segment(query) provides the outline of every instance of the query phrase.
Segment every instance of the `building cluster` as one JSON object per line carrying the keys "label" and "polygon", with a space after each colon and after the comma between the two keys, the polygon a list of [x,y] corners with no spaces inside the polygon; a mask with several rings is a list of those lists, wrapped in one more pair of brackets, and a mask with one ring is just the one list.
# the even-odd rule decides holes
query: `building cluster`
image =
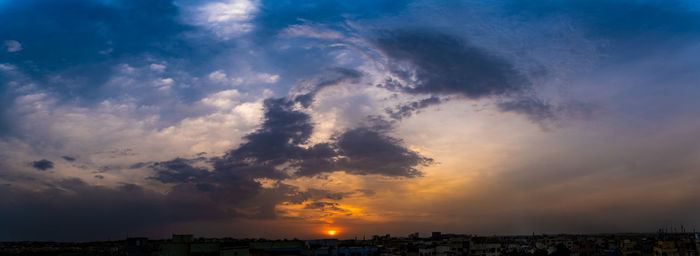
{"label": "building cluster", "polygon": [[149,240],[148,238],[134,237],[119,241],[80,243],[32,242],[8,242],[0,243],[0,255],[62,255],[69,256],[91,255],[164,256],[512,256],[688,256],[697,256],[700,248],[700,233],[613,234],[591,235],[565,235],[495,236],[490,237],[467,235],[433,233],[428,237],[420,237],[418,233],[411,234],[406,237],[374,236],[370,239],[358,239],[344,240],[332,239],[310,240],[282,240],[215,238],[196,238],[192,235],[173,235],[171,239],[163,240]]}

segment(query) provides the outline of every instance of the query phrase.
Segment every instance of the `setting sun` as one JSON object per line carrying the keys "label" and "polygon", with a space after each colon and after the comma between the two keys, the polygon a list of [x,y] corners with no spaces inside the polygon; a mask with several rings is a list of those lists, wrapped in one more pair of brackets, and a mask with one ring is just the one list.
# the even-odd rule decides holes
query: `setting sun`
{"label": "setting sun", "polygon": [[336,231],[335,230],[332,230],[328,231],[328,234],[331,235],[335,235],[336,233]]}

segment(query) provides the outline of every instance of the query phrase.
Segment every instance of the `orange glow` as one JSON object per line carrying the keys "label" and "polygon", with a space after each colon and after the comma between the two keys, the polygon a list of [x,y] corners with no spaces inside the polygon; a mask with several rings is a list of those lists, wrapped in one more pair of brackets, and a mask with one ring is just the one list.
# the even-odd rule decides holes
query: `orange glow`
{"label": "orange glow", "polygon": [[332,236],[336,234],[336,231],[335,230],[331,230],[327,232],[329,233],[328,234]]}

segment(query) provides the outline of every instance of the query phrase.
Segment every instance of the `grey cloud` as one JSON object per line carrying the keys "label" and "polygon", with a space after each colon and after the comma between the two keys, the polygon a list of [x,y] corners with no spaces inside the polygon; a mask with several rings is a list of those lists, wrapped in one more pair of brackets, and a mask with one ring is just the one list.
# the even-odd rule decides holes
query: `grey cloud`
{"label": "grey cloud", "polygon": [[[391,127],[391,123],[382,119],[373,119],[365,125],[343,132],[334,137],[331,141],[305,147],[301,146],[309,141],[313,127],[309,115],[293,108],[293,103],[285,99],[267,99],[265,103],[265,120],[258,130],[245,136],[246,142],[220,157],[213,157],[208,160],[213,166],[213,170],[193,167],[192,163],[199,160],[178,158],[150,165],[157,174],[150,178],[165,183],[219,183],[226,180],[243,180],[253,184],[258,184],[252,180],[258,178],[283,179],[291,175],[311,176],[327,172],[340,171],[362,175],[375,174],[399,177],[414,177],[422,175],[415,167],[432,163],[432,160],[404,147],[402,140],[387,135]],[[289,165],[286,170],[278,170],[277,166]]]}
{"label": "grey cloud", "polygon": [[90,185],[79,179],[68,179],[52,183],[50,187],[37,191],[32,191],[11,187],[0,187],[0,225],[4,227],[0,231],[0,240],[50,240],[56,239],[65,240],[105,239],[121,237],[128,232],[164,236],[170,233],[163,225],[186,221],[223,218],[227,216],[227,212],[212,201],[193,193],[180,193],[172,192],[165,195],[154,192],[133,184],[123,184],[115,188]]}
{"label": "grey cloud", "polygon": [[536,96],[532,96],[535,88],[527,77],[520,73],[510,61],[470,44],[465,40],[453,35],[422,30],[381,31],[373,43],[387,56],[390,70],[399,79],[387,78],[381,86],[390,90],[406,92],[412,94],[427,94],[432,96],[426,99],[401,104],[385,111],[390,118],[397,120],[409,117],[423,108],[442,103],[440,96],[453,96],[466,99],[499,98],[498,110],[519,114],[542,126],[561,117],[588,118],[595,112],[595,106],[582,102],[566,102],[559,104],[551,104]]}
{"label": "grey cloud", "polygon": [[423,156],[416,152],[405,148],[402,140],[387,135],[387,131],[369,127],[361,127],[347,131],[336,138],[339,153],[343,157],[338,160],[339,168],[349,173],[365,175],[370,174],[380,174],[390,176],[394,176],[413,177],[422,176],[421,172],[414,167],[419,166],[424,166],[432,164],[433,160]]}
{"label": "grey cloud", "polygon": [[340,205],[338,204],[339,203],[318,201],[319,202],[313,202],[308,204],[304,206],[304,209],[310,209],[324,211],[331,210],[335,211],[346,212],[347,210],[337,207]]}
{"label": "grey cloud", "polygon": [[335,192],[327,190],[310,188],[305,191],[296,193],[291,199],[290,202],[300,204],[308,200],[321,200],[328,199],[337,201],[341,200],[345,197],[352,194],[347,192]]}
{"label": "grey cloud", "polygon": [[72,162],[76,160],[76,158],[75,157],[67,156],[62,156],[61,158],[67,161]]}
{"label": "grey cloud", "polygon": [[[391,72],[400,79],[389,78],[381,85],[387,89],[415,94],[455,96],[467,99],[479,99],[487,97],[506,99],[497,105],[500,111],[521,114],[535,123],[541,124],[557,119],[560,114],[571,114],[563,110],[567,106],[558,106],[550,104],[536,97],[530,96],[534,88],[530,81],[516,69],[514,65],[506,59],[494,55],[485,50],[472,45],[460,38],[452,35],[418,30],[400,30],[398,31],[382,32],[375,41],[376,46],[388,56]],[[398,120],[409,117],[423,108],[441,103],[440,98],[435,96],[421,100],[402,104],[386,110],[389,117]]]}
{"label": "grey cloud", "polygon": [[437,97],[433,96],[432,97],[408,103],[402,104],[397,106],[393,109],[390,108],[386,109],[386,113],[392,118],[396,120],[400,120],[411,116],[416,113],[422,109],[433,105],[437,105],[442,103],[441,99]]}
{"label": "grey cloud", "polygon": [[555,117],[556,107],[539,99],[531,97],[524,97],[500,103],[498,106],[501,111],[508,112],[513,112],[518,114],[522,114],[529,118],[532,122],[541,122]]}
{"label": "grey cloud", "polygon": [[[207,158],[202,156],[195,159],[178,158],[168,161],[155,163],[149,166],[154,170],[155,175],[149,178],[163,183],[174,184],[173,191],[184,193],[188,191],[204,195],[210,199],[223,205],[228,205],[235,216],[255,218],[271,218],[275,217],[274,206],[280,200],[293,200],[282,195],[296,193],[294,188],[278,183],[273,190],[263,189],[257,178],[268,178],[278,180],[288,177],[287,173],[277,170],[277,166],[282,165],[297,158],[305,149],[299,146],[307,141],[310,136],[312,128],[309,115],[292,109],[293,103],[284,99],[267,99],[265,103],[265,118],[260,128],[244,137],[246,141],[237,148],[229,151],[224,156]],[[247,211],[236,210],[241,207],[261,208],[254,215]],[[265,197],[272,201],[261,204],[249,201],[259,197]],[[211,169],[194,166],[205,163],[211,165]]]}
{"label": "grey cloud", "polygon": [[556,120],[561,116],[565,116],[582,119],[589,119],[594,113],[599,112],[600,108],[596,104],[574,101],[570,102],[566,102],[556,105],[534,97],[520,97],[497,104],[500,111],[510,112],[522,115],[529,119],[531,121],[545,127],[548,122]]}
{"label": "grey cloud", "polygon": [[134,164],[133,164],[128,167],[131,169],[139,169],[150,165],[154,163],[148,162],[139,162]]}
{"label": "grey cloud", "polygon": [[295,157],[301,149],[298,145],[306,143],[312,132],[313,126],[310,122],[310,115],[293,109],[293,103],[284,99],[269,99],[265,101],[265,118],[261,128],[254,132],[244,137],[247,141],[234,150],[228,152],[223,159],[236,162],[240,160],[245,160],[260,164],[270,164],[275,165],[280,164],[291,158]]}
{"label": "grey cloud", "polygon": [[45,159],[40,159],[42,160],[35,161],[31,163],[31,166],[39,170],[44,171],[50,169],[54,167],[54,163],[50,161]]}
{"label": "grey cloud", "polygon": [[[294,109],[294,103],[284,98],[266,100],[264,120],[260,128],[244,137],[246,141],[236,148],[219,157],[206,158],[202,156],[194,159],[179,158],[150,165],[155,174],[148,179],[174,185],[171,193],[193,193],[206,196],[210,200],[229,206],[234,216],[253,218],[272,218],[276,216],[274,205],[279,202],[302,203],[308,200],[341,200],[352,193],[333,192],[324,190],[310,189],[301,193],[296,187],[283,184],[280,180],[291,177],[312,176],[335,171],[344,171],[350,174],[361,175],[373,174],[394,177],[419,177],[422,173],[415,167],[431,164],[432,160],[404,147],[402,140],[387,135],[392,128],[390,122],[376,118],[357,128],[346,131],[334,137],[331,141],[304,147],[310,138],[313,127],[309,114]],[[266,178],[278,181],[273,189],[264,189],[256,178]],[[208,163],[213,168],[198,167]],[[252,215],[249,208],[256,209]],[[278,166],[288,166],[282,169]]]}
{"label": "grey cloud", "polygon": [[198,168],[192,166],[193,160],[181,158],[177,158],[172,160],[161,162],[156,162],[150,166],[156,173],[157,175],[149,178],[165,183],[182,183],[194,180],[204,179],[208,177],[210,173],[206,169]]}
{"label": "grey cloud", "polygon": [[389,63],[392,73],[409,84],[401,84],[394,80],[387,87],[397,88],[409,93],[452,95],[457,95],[467,98],[476,99],[488,96],[505,95],[522,91],[530,87],[529,81],[515,70],[514,66],[506,60],[492,54],[485,50],[469,44],[464,40],[452,35],[418,30],[381,31],[374,42],[376,46],[389,57]]}
{"label": "grey cloud", "polygon": [[323,88],[332,86],[337,85],[344,82],[354,83],[358,83],[362,77],[363,73],[357,70],[339,67],[326,69],[330,72],[321,77],[319,82],[316,83],[313,88],[310,89],[310,92],[296,96],[293,101],[300,103],[303,107],[309,107],[313,102],[315,95]]}
{"label": "grey cloud", "polygon": [[335,136],[331,142],[315,145],[301,161],[295,165],[299,167],[297,174],[303,176],[311,176],[332,171],[341,171],[357,175],[369,175],[374,174],[397,177],[418,177],[423,174],[415,168],[419,166],[426,166],[432,164],[433,160],[404,147],[402,140],[389,136],[388,133],[391,127],[389,122],[379,119],[356,128],[348,130]]}

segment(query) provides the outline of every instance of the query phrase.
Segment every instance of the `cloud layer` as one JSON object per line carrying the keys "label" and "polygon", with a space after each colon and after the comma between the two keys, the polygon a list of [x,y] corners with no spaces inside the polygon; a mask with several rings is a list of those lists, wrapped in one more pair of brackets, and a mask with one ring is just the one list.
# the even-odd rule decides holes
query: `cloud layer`
{"label": "cloud layer", "polygon": [[[695,208],[698,158],[697,133],[700,27],[699,6],[692,1],[439,2],[435,1],[308,1],[294,2],[255,0],[62,1],[34,0],[0,3],[0,43],[0,227],[0,240],[51,239],[75,240],[121,238],[127,233],[158,237],[180,232],[225,236],[318,237],[318,229],[336,227],[349,233],[373,232],[403,235],[410,232],[502,233],[648,231],[670,224],[700,225]],[[646,204],[633,203],[644,197]]]}

